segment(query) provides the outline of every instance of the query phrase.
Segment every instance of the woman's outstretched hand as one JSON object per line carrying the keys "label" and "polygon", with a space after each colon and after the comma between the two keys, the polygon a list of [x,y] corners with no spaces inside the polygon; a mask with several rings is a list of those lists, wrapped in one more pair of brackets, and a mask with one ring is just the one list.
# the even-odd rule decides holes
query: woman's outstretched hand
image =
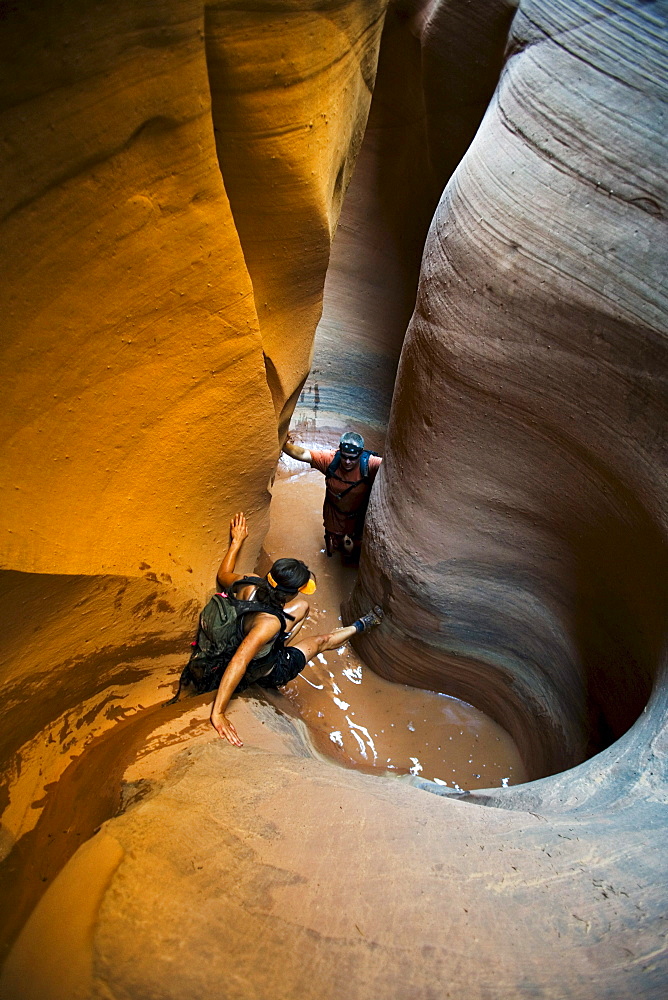
{"label": "woman's outstretched hand", "polygon": [[230,534],[232,541],[241,542],[248,536],[248,530],[245,516],[243,512],[239,512],[231,519],[230,526]]}
{"label": "woman's outstretched hand", "polygon": [[226,717],[223,713],[212,711],[210,718],[211,724],[221,738],[226,739],[233,745],[239,747],[244,746],[238,735],[234,726]]}

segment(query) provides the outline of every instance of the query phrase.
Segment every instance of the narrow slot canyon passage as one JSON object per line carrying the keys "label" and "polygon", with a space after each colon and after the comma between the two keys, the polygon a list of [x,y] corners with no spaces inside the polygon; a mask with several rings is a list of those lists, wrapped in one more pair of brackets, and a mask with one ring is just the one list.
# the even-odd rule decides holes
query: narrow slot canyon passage
{"label": "narrow slot canyon passage", "polygon": [[[114,693],[102,702],[110,728],[100,730],[100,710],[86,713],[86,702],[63,714],[47,731],[47,747],[35,763],[28,748],[23,748],[23,766],[46,774],[55,767],[54,780],[44,783],[44,795],[32,803],[30,775],[25,789],[21,782],[21,756],[12,795],[20,797],[14,808],[39,809],[39,820],[0,863],[0,893],[5,903],[0,924],[0,939],[5,953],[40,898],[68,860],[102,823],[140,801],[165,774],[176,750],[212,741],[208,715],[213,694],[188,698],[173,706],[142,707],[163,692],[163,703],[180,671],[188,644],[184,637],[179,651],[166,657],[156,644],[148,661],[159,686],[117,676]],[[276,695],[253,688],[238,702],[271,703],[270,720],[281,729],[301,719],[308,731],[305,747],[341,766],[378,774],[421,774],[457,791],[513,784],[526,780],[525,768],[509,735],[473,707],[444,696],[389,682],[367,669],[349,645],[320,656],[294,681]],[[338,556],[328,560],[321,546],[322,477],[283,457],[273,489],[270,529],[263,544],[265,560],[296,551],[318,575],[318,586],[305,632],[326,632],[340,625],[340,603],[350,596],[357,570],[342,565]],[[22,599],[14,595],[12,608],[29,607],[26,619],[15,624],[25,629],[33,611],[25,598],[31,587],[26,579]],[[68,767],[58,769],[58,762],[71,748],[71,733],[82,734]],[[327,445],[331,429],[321,441],[308,443]]]}
{"label": "narrow slot canyon passage", "polygon": [[[4,4],[0,42],[2,372],[0,523],[0,997],[5,1000],[663,1000],[668,990],[668,622],[666,186],[666,0],[234,0],[127,0],[114,4]],[[210,726],[211,693],[168,705],[227,544],[230,516],[245,510],[250,530],[236,568],[263,573],[276,556],[303,557],[319,577],[307,631],[327,631],[380,603],[383,625],[316,660],[280,693],[253,688],[232,699],[228,711],[244,747],[221,741]],[[366,517],[364,551],[355,571],[322,552],[322,476],[280,456],[288,427],[306,446],[333,447],[343,429],[359,431],[383,459]]]}

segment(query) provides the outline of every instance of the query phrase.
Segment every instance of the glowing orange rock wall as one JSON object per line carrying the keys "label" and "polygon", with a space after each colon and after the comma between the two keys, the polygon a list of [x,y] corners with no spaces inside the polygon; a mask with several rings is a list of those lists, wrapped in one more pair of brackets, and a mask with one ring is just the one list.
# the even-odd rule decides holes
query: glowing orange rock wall
{"label": "glowing orange rock wall", "polygon": [[[207,49],[217,150],[253,287],[267,367],[267,380],[273,396],[281,435],[286,431],[297,395],[310,366],[313,333],[319,319],[331,240],[364,132],[374,83],[386,0],[313,3],[281,3],[268,10],[265,5],[222,3],[209,6],[206,17]],[[309,336],[297,336],[299,330],[309,331]]]}
{"label": "glowing orange rock wall", "polygon": [[238,6],[169,0],[158,9],[149,2],[122,2],[106,8],[84,2],[59,10],[45,2],[9,12],[3,24],[2,92],[5,153],[1,187],[3,260],[0,292],[4,305],[2,364],[7,382],[0,421],[3,525],[0,556],[3,567],[33,572],[135,574],[149,570],[191,587],[209,587],[231,512],[241,506],[250,512],[258,544],[269,499],[267,488],[278,452],[277,421],[307,373],[332,232],[368,110],[384,4],[280,4],[259,26],[252,3],[241,18]]}

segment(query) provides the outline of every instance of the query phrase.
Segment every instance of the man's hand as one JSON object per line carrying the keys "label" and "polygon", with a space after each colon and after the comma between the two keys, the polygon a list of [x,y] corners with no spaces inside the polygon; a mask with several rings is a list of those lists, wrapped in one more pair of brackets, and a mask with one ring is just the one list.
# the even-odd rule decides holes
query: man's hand
{"label": "man's hand", "polygon": [[230,526],[230,534],[232,541],[240,543],[248,536],[248,530],[245,516],[243,512],[239,512],[231,519]]}
{"label": "man's hand", "polygon": [[233,745],[242,748],[243,744],[239,737],[233,724],[228,720],[224,714],[220,712],[212,711],[210,718],[211,724],[221,738],[226,739]]}

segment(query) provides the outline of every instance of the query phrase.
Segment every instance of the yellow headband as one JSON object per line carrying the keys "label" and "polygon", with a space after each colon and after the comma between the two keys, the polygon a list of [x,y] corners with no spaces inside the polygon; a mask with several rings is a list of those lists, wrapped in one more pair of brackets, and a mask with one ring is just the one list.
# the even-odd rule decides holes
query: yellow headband
{"label": "yellow headband", "polygon": [[[314,593],[316,589],[316,584],[315,580],[312,576],[298,591],[306,595],[310,595]],[[267,582],[274,588],[278,587],[270,572],[266,576]]]}

